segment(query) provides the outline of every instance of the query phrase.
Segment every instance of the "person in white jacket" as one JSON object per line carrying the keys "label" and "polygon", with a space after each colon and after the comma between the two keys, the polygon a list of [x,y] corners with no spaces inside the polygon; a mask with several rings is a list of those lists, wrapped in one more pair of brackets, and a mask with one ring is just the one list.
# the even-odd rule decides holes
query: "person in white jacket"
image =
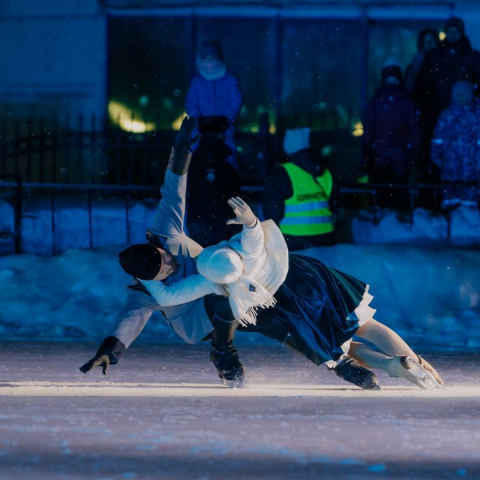
{"label": "person in white jacket", "polygon": [[[259,222],[247,204],[238,197],[228,201],[237,217],[228,223],[244,224],[243,232],[227,241],[203,250],[197,258],[198,273],[167,286],[160,281],[142,281],[155,300],[162,305],[177,305],[195,300],[209,294],[227,295],[236,320],[250,331],[255,331],[280,341],[302,353],[316,364],[325,363],[341,377],[365,389],[379,388],[377,378],[367,367],[384,369],[391,377],[402,377],[425,389],[441,386],[443,381],[434,368],[418,355],[392,330],[373,319],[374,309],[369,305],[373,297],[369,293],[369,286],[354,278],[324,265],[316,259],[296,254],[290,254],[279,228],[271,221]],[[374,351],[365,344],[351,341],[355,334],[373,343],[386,353]]]}

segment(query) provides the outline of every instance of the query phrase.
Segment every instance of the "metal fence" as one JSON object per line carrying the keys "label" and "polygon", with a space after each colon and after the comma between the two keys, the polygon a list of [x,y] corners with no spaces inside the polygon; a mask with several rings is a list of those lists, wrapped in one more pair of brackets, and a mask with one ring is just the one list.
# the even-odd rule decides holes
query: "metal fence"
{"label": "metal fence", "polygon": [[[22,208],[24,203],[23,199],[26,193],[48,198],[51,218],[52,240],[51,255],[58,254],[55,234],[57,227],[56,212],[58,196],[64,197],[69,194],[81,194],[86,196],[86,209],[88,213],[88,229],[89,247],[93,249],[93,220],[92,209],[95,195],[106,197],[112,196],[121,197],[124,207],[125,214],[124,218],[127,244],[131,241],[130,218],[130,208],[131,202],[147,198],[160,199],[158,185],[121,185],[63,184],[22,182],[21,177],[0,177],[0,198],[7,196],[14,207],[14,231],[7,234],[15,240],[15,253],[21,253],[22,223]],[[403,191],[407,194],[409,199],[408,208],[412,214],[409,221],[413,225],[413,212],[418,203],[418,197],[424,192],[429,192],[440,197],[443,192],[448,189],[450,185],[427,185],[423,184],[403,185],[366,184],[361,186],[355,185],[343,185],[337,186],[332,195],[333,214],[354,204],[357,209],[362,199],[368,198],[368,204],[372,209],[372,220],[375,225],[380,222],[380,211],[378,207],[378,198],[382,191]],[[259,202],[263,190],[263,186],[242,186],[241,190],[245,199],[250,202]],[[451,238],[451,207],[443,210],[446,220],[447,227],[446,236],[448,245]]]}
{"label": "metal fence", "polygon": [[[68,116],[11,122],[0,130],[0,175],[21,176],[24,182],[42,183],[117,185],[154,185],[160,183],[176,133],[171,130],[159,130],[141,133],[123,131],[116,125],[92,115],[88,119],[82,116],[72,117]],[[259,116],[259,133],[237,132],[236,139],[240,167],[239,176],[244,184],[263,184],[266,170],[277,161],[282,139],[280,133],[271,135],[264,115]],[[351,134],[349,118],[346,122],[335,122],[333,129],[312,132],[312,142],[320,150],[327,144],[331,150],[345,151],[345,147],[355,149],[360,141]],[[132,116],[131,123],[143,121]],[[357,155],[345,154],[349,158]]]}

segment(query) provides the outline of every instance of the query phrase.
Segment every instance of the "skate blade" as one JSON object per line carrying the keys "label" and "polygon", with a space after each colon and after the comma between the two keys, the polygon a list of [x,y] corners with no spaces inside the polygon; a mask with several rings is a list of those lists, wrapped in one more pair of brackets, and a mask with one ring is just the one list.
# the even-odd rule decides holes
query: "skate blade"
{"label": "skate blade", "polygon": [[228,379],[222,378],[221,379],[221,383],[226,386],[230,388],[239,388],[243,386],[244,379],[226,380]]}
{"label": "skate blade", "polygon": [[407,356],[402,364],[406,370],[410,373],[413,378],[412,379],[421,389],[429,390],[437,388],[441,388],[441,386],[435,379],[431,373],[426,370],[415,360],[411,357]]}

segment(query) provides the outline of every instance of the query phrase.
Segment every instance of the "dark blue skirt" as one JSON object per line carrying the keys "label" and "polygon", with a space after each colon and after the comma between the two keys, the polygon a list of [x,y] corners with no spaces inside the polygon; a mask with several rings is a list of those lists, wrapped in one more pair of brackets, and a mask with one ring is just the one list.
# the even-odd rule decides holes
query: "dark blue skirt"
{"label": "dark blue skirt", "polygon": [[286,280],[275,295],[277,302],[275,307],[258,311],[256,331],[278,340],[285,336],[284,342],[302,353],[315,363],[320,364],[337,359],[343,354],[342,345],[353,337],[359,326],[357,316],[352,314],[362,301],[367,287],[365,283],[351,276],[325,265],[317,259],[297,254],[289,254],[289,270]]}

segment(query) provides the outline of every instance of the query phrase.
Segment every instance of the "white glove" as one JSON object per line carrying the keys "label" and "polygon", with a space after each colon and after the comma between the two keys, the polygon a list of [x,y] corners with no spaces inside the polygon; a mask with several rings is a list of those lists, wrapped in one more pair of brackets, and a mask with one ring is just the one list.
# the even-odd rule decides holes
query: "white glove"
{"label": "white glove", "polygon": [[251,209],[246,202],[245,202],[239,197],[233,198],[233,197],[227,201],[228,205],[233,209],[233,212],[236,216],[236,218],[228,220],[227,223],[228,225],[235,224],[240,224],[244,225],[248,227],[253,227],[257,220]]}

